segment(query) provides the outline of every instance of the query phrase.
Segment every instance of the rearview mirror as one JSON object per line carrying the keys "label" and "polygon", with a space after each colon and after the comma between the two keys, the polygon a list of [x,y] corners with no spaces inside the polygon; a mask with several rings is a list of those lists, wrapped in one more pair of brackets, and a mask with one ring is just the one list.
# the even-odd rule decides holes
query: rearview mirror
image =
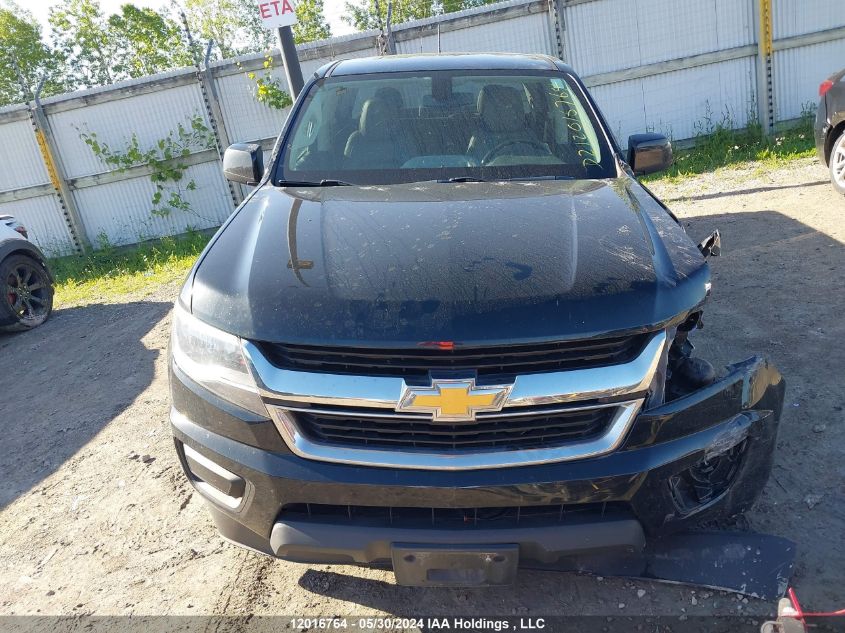
{"label": "rearview mirror", "polygon": [[249,185],[258,185],[264,173],[263,158],[263,152],[260,143],[236,143],[229,146],[225,151],[223,159],[223,174],[229,181]]}
{"label": "rearview mirror", "polygon": [[670,141],[663,135],[651,133],[630,135],[628,143],[628,164],[636,175],[643,175],[658,172],[669,168],[673,163],[673,153]]}

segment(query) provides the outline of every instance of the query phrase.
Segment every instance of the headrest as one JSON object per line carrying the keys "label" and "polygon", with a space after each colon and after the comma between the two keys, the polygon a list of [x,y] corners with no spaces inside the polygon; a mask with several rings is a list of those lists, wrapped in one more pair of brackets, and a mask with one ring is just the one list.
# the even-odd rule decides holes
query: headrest
{"label": "headrest", "polygon": [[513,87],[493,84],[485,86],[479,93],[477,107],[481,119],[490,132],[503,132],[520,130],[525,127],[523,104],[519,89]]}
{"label": "headrest", "polygon": [[404,108],[404,100],[399,90],[392,87],[382,87],[375,92],[374,99],[384,100],[389,106],[398,112]]}
{"label": "headrest", "polygon": [[363,105],[359,122],[359,131],[363,136],[373,139],[385,139],[389,137],[392,127],[390,123],[398,112],[385,101],[377,98],[373,98],[366,101]]}

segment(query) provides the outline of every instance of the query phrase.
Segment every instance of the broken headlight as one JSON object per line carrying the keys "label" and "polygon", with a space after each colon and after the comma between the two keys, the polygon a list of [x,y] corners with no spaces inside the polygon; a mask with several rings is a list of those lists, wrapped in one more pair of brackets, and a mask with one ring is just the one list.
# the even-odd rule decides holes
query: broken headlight
{"label": "broken headlight", "polygon": [[675,504],[682,514],[686,514],[713,501],[725,493],[732,483],[739,469],[747,442],[744,440],[722,454],[706,457],[686,470],[669,478],[669,484]]}
{"label": "broken headlight", "polygon": [[240,407],[261,415],[267,415],[266,409],[259,395],[255,381],[252,376],[243,353],[241,340],[237,337],[206,324],[190,314],[177,303],[173,313],[173,321],[171,337],[171,354],[175,365],[189,377],[219,397]]}

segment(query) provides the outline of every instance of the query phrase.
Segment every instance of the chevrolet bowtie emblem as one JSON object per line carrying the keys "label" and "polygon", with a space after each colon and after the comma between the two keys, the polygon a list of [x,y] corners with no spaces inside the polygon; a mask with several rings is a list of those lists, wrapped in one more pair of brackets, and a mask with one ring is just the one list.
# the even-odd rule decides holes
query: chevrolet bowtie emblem
{"label": "chevrolet bowtie emblem", "polygon": [[405,384],[396,410],[400,412],[419,412],[431,414],[433,422],[475,422],[477,412],[501,411],[514,385],[485,386],[481,387],[476,386],[474,377],[469,379],[433,379],[431,387],[416,387]]}

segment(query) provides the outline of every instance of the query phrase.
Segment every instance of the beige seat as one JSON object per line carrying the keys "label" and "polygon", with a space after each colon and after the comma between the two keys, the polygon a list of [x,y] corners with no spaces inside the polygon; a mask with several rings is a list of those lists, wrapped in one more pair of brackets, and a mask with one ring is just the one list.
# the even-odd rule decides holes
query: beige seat
{"label": "beige seat", "polygon": [[399,109],[389,100],[375,97],[363,103],[358,129],[349,136],[344,152],[347,169],[399,168],[408,158],[408,144],[398,124]]}
{"label": "beige seat", "polygon": [[522,141],[533,143],[540,140],[527,125],[521,92],[515,87],[494,84],[485,86],[479,94],[477,105],[480,126],[470,139],[466,153],[481,160],[493,149],[505,143]]}

